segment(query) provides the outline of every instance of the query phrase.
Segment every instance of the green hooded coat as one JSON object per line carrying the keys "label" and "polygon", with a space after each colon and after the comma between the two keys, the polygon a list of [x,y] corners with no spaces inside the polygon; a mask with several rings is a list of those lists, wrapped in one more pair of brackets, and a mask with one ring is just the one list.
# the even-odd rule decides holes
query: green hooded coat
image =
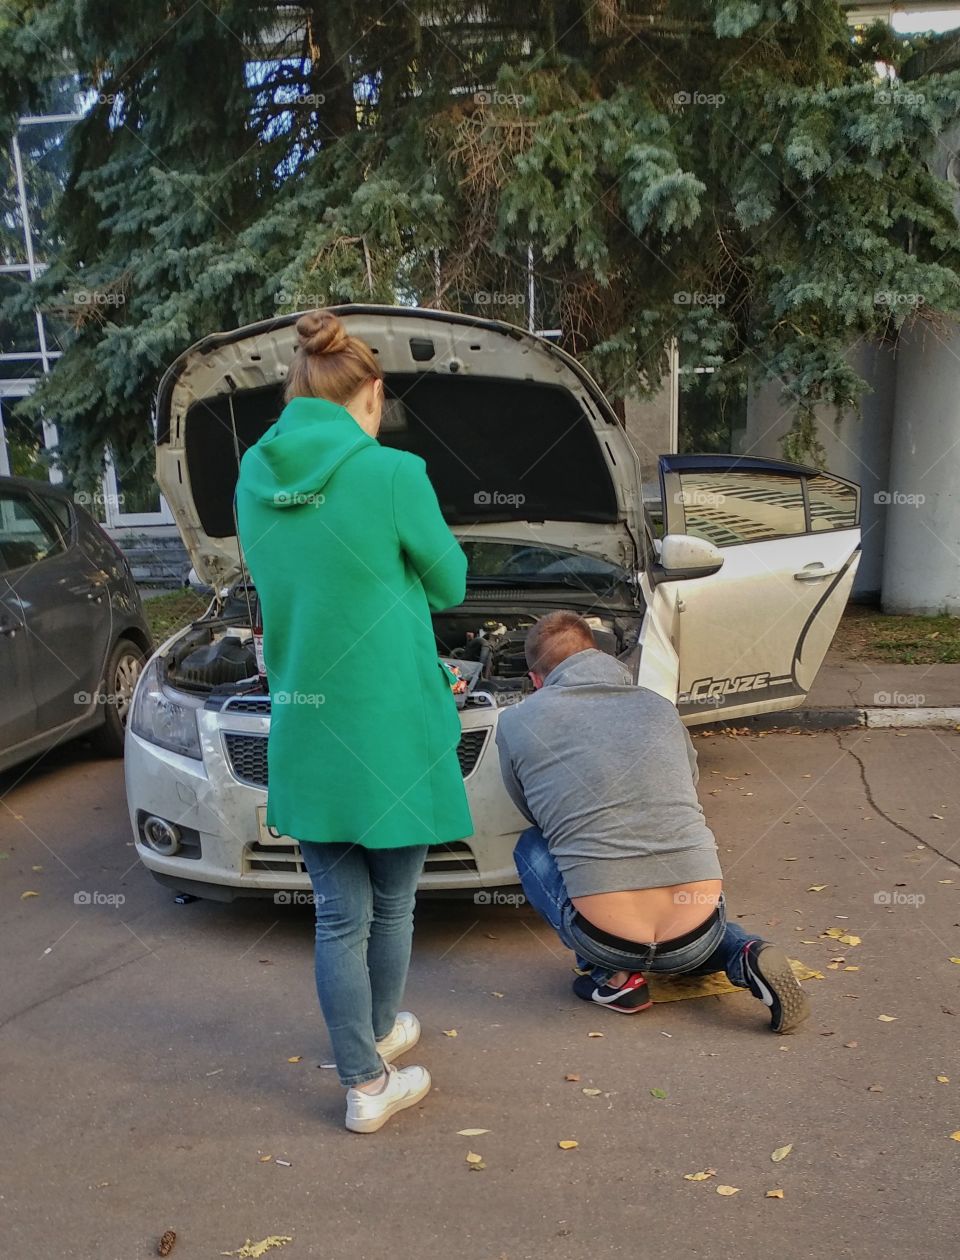
{"label": "green hooded coat", "polygon": [[447,673],[438,659],[430,613],[463,602],[467,559],[443,519],[422,459],[378,444],[342,407],[322,399],[298,398],[287,405],[278,420],[242,458],[237,488],[238,531],[246,562],[261,602],[264,656],[272,701],[267,824],[301,841],[358,843],[371,849],[448,842],[471,835],[473,829],[456,751],[461,728]]}

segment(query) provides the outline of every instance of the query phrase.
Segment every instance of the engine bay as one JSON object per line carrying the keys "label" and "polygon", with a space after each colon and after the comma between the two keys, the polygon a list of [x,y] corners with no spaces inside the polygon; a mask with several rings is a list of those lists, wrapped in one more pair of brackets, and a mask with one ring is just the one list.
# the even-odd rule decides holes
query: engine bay
{"label": "engine bay", "polygon": [[[461,674],[468,685],[463,696],[456,697],[460,705],[500,706],[517,702],[533,689],[527,673],[524,644],[527,631],[539,618],[559,606],[547,602],[503,608],[492,602],[478,606],[462,606],[433,616],[433,626],[438,657]],[[194,694],[262,694],[264,686],[258,671],[248,593],[241,588],[230,593],[219,612],[200,618],[171,648],[164,660],[167,683]],[[638,636],[641,617],[620,610],[584,615],[592,630],[597,648],[617,657],[635,671],[639,657]]]}

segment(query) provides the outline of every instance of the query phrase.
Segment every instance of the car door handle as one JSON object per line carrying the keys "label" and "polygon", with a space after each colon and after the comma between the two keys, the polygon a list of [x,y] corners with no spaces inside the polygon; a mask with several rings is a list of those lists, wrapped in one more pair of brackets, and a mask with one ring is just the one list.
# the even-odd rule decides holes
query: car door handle
{"label": "car door handle", "polygon": [[831,570],[823,569],[821,562],[816,562],[793,574],[796,581],[810,582],[819,581],[835,576],[842,571],[838,568]]}

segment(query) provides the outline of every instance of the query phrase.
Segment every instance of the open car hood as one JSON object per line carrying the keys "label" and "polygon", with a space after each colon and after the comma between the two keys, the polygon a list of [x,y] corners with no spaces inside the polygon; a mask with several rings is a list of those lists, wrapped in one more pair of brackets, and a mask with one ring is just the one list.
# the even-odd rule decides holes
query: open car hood
{"label": "open car hood", "polygon": [[[446,519],[459,536],[518,539],[593,553],[633,571],[638,567],[642,533],[642,498],[638,458],[599,387],[573,358],[544,339],[505,323],[426,309],[367,305],[333,307],[349,331],[371,344],[385,373],[386,406],[379,441],[423,456]],[[296,347],[297,312],[203,339],[176,359],[161,380],[157,404],[157,480],[175,516],[197,574],[217,588],[236,580],[241,570],[232,504],[240,459],[281,414],[285,378]]]}

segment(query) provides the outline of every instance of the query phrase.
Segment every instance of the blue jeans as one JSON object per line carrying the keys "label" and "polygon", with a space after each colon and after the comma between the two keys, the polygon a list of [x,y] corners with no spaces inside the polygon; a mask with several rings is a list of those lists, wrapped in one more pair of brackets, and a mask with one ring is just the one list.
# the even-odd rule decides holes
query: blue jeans
{"label": "blue jeans", "polygon": [[415,892],[427,851],[424,845],[370,851],[357,844],[303,842],[300,849],[313,887],[316,917],[316,985],[321,1008],[329,1032],[340,1081],[349,1088],[376,1079],[385,1069],[375,1044],[392,1030],[404,990],[411,954]]}
{"label": "blue jeans", "polygon": [[530,903],[555,930],[563,944],[575,952],[579,969],[590,971],[596,983],[601,984],[617,971],[680,974],[707,974],[723,971],[735,986],[748,988],[743,950],[749,942],[760,938],[748,936],[739,926],[728,922],[722,893],[720,898],[718,919],[700,937],[678,949],[656,954],[640,943],[630,953],[594,940],[575,923],[576,910],[567,894],[562,875],[540,830],[532,826],[521,834],[514,851],[514,857],[525,895]]}

